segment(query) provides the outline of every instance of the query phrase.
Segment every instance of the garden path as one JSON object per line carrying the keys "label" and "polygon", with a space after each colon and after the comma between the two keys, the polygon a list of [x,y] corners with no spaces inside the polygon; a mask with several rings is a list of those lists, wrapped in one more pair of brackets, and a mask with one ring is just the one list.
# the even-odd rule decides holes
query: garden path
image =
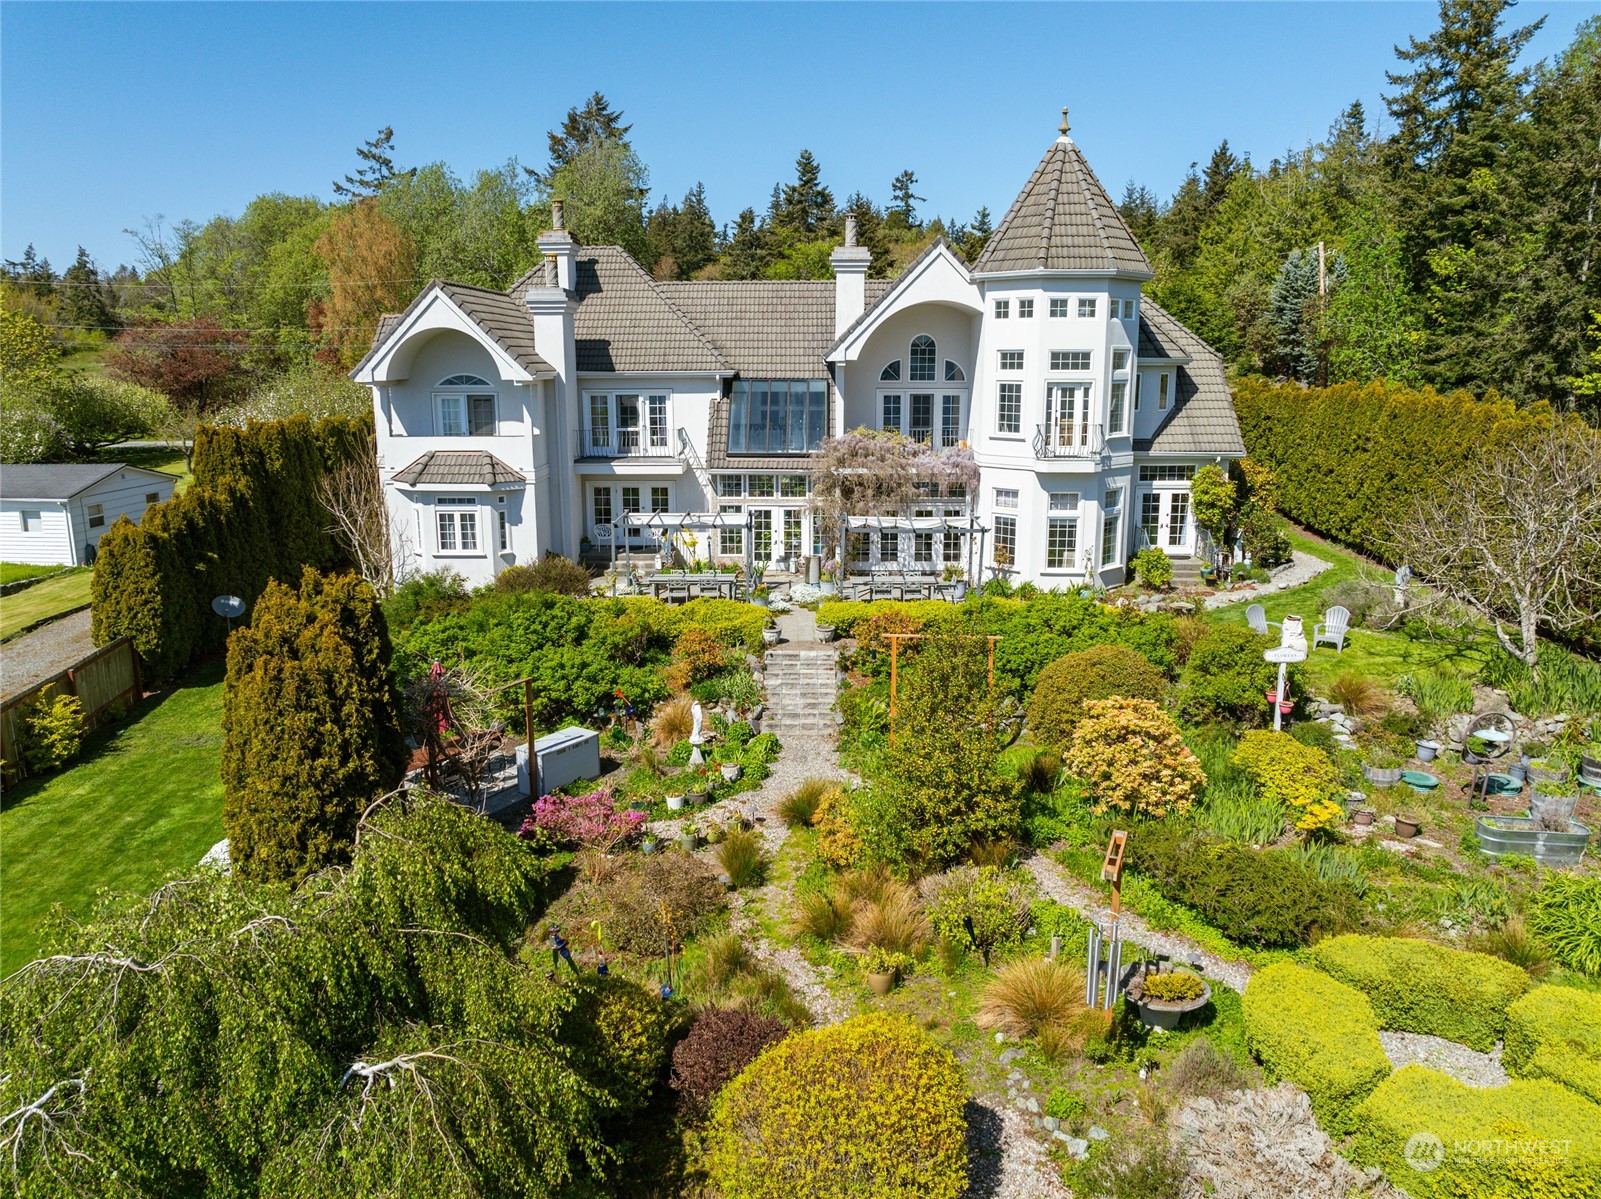
{"label": "garden path", "polygon": [[1502,1062],[1502,1046],[1499,1042],[1490,1052],[1479,1052],[1459,1043],[1436,1036],[1384,1030],[1377,1033],[1387,1056],[1396,1070],[1411,1063],[1418,1063],[1447,1074],[1468,1086],[1477,1087],[1495,1087],[1507,1084],[1510,1080]]}
{"label": "garden path", "polygon": [[1331,568],[1333,563],[1300,550],[1293,550],[1291,564],[1274,573],[1268,582],[1216,593],[1205,598],[1201,605],[1210,609],[1255,600],[1262,595],[1285,590],[1302,585]]}
{"label": "garden path", "polygon": [[[1244,961],[1221,958],[1201,948],[1198,943],[1179,934],[1149,929],[1138,914],[1124,908],[1119,919],[1123,939],[1150,951],[1179,960],[1191,960],[1198,955],[1202,969],[1208,977],[1219,980],[1237,992],[1243,993],[1253,968]],[[1086,917],[1104,925],[1111,917],[1110,906],[1098,892],[1068,876],[1058,864],[1041,854],[1035,854],[1024,862],[1045,896],[1074,909]]]}

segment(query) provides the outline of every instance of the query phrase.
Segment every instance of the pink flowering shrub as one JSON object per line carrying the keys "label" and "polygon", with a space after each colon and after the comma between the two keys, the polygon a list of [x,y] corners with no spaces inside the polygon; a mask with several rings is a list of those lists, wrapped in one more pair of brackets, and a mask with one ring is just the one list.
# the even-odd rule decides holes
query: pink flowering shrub
{"label": "pink flowering shrub", "polygon": [[561,842],[570,843],[605,854],[630,837],[647,819],[646,814],[628,809],[619,809],[610,788],[602,788],[579,796],[546,795],[537,800],[530,815],[519,830],[519,835],[528,838],[543,834]]}

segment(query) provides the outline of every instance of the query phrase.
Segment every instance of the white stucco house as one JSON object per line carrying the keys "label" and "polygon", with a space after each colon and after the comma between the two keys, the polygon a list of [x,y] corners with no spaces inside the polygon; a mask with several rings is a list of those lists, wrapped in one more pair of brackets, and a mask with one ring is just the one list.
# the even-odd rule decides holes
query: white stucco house
{"label": "white stucco house", "polygon": [[573,557],[654,546],[654,533],[618,523],[623,513],[727,513],[737,524],[705,535],[713,556],[787,563],[821,550],[826,536],[809,511],[810,456],[823,438],[861,427],[898,430],[937,448],[969,445],[981,471],[976,495],[930,496],[928,516],[973,514],[984,535],[875,531],[850,536],[844,555],[851,566],[969,564],[1048,588],[1119,583],[1141,544],[1157,544],[1181,559],[1198,549],[1188,485],[1196,467],[1244,455],[1220,357],[1140,292],[1153,270],[1066,129],[1066,122],[972,266],[940,239],[893,280],[868,279],[869,255],[852,236],[832,255],[833,281],[656,281],[618,247],[580,246],[559,226],[538,240],[547,260],[504,292],[435,281],[401,315],[383,318],[371,350],[352,375],[373,390],[381,474],[388,491],[396,537],[410,569],[453,568],[475,584],[551,551]]}
{"label": "white stucco house", "polygon": [[119,463],[0,465],[0,561],[37,565],[79,566],[91,562],[101,537],[122,515],[139,524],[148,506],[171,499],[177,480],[174,475]]}

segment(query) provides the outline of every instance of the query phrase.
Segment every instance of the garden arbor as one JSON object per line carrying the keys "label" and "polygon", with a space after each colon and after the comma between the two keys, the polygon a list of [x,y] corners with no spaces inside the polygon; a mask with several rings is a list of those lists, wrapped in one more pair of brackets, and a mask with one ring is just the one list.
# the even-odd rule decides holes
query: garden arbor
{"label": "garden arbor", "polygon": [[754,548],[750,534],[751,518],[748,513],[714,513],[630,512],[621,514],[610,523],[614,531],[611,540],[611,567],[615,578],[618,540],[617,531],[646,530],[653,532],[664,545],[686,534],[704,533],[711,535],[727,530],[741,530],[747,576],[752,569]]}

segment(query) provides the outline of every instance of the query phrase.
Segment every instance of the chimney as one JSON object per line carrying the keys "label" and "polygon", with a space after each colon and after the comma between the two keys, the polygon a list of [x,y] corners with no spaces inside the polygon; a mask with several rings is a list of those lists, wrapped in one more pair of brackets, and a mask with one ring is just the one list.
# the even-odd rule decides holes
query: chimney
{"label": "chimney", "polygon": [[846,215],[845,244],[833,252],[829,260],[835,274],[835,329],[837,337],[865,311],[865,277],[871,262],[871,252],[857,244],[857,224],[854,215]]}
{"label": "chimney", "polygon": [[572,291],[575,287],[575,275],[576,243],[565,229],[564,210],[564,200],[554,198],[551,203],[552,229],[542,234],[537,241],[538,248],[549,258],[553,258],[556,264],[557,280],[555,285],[566,291]]}

